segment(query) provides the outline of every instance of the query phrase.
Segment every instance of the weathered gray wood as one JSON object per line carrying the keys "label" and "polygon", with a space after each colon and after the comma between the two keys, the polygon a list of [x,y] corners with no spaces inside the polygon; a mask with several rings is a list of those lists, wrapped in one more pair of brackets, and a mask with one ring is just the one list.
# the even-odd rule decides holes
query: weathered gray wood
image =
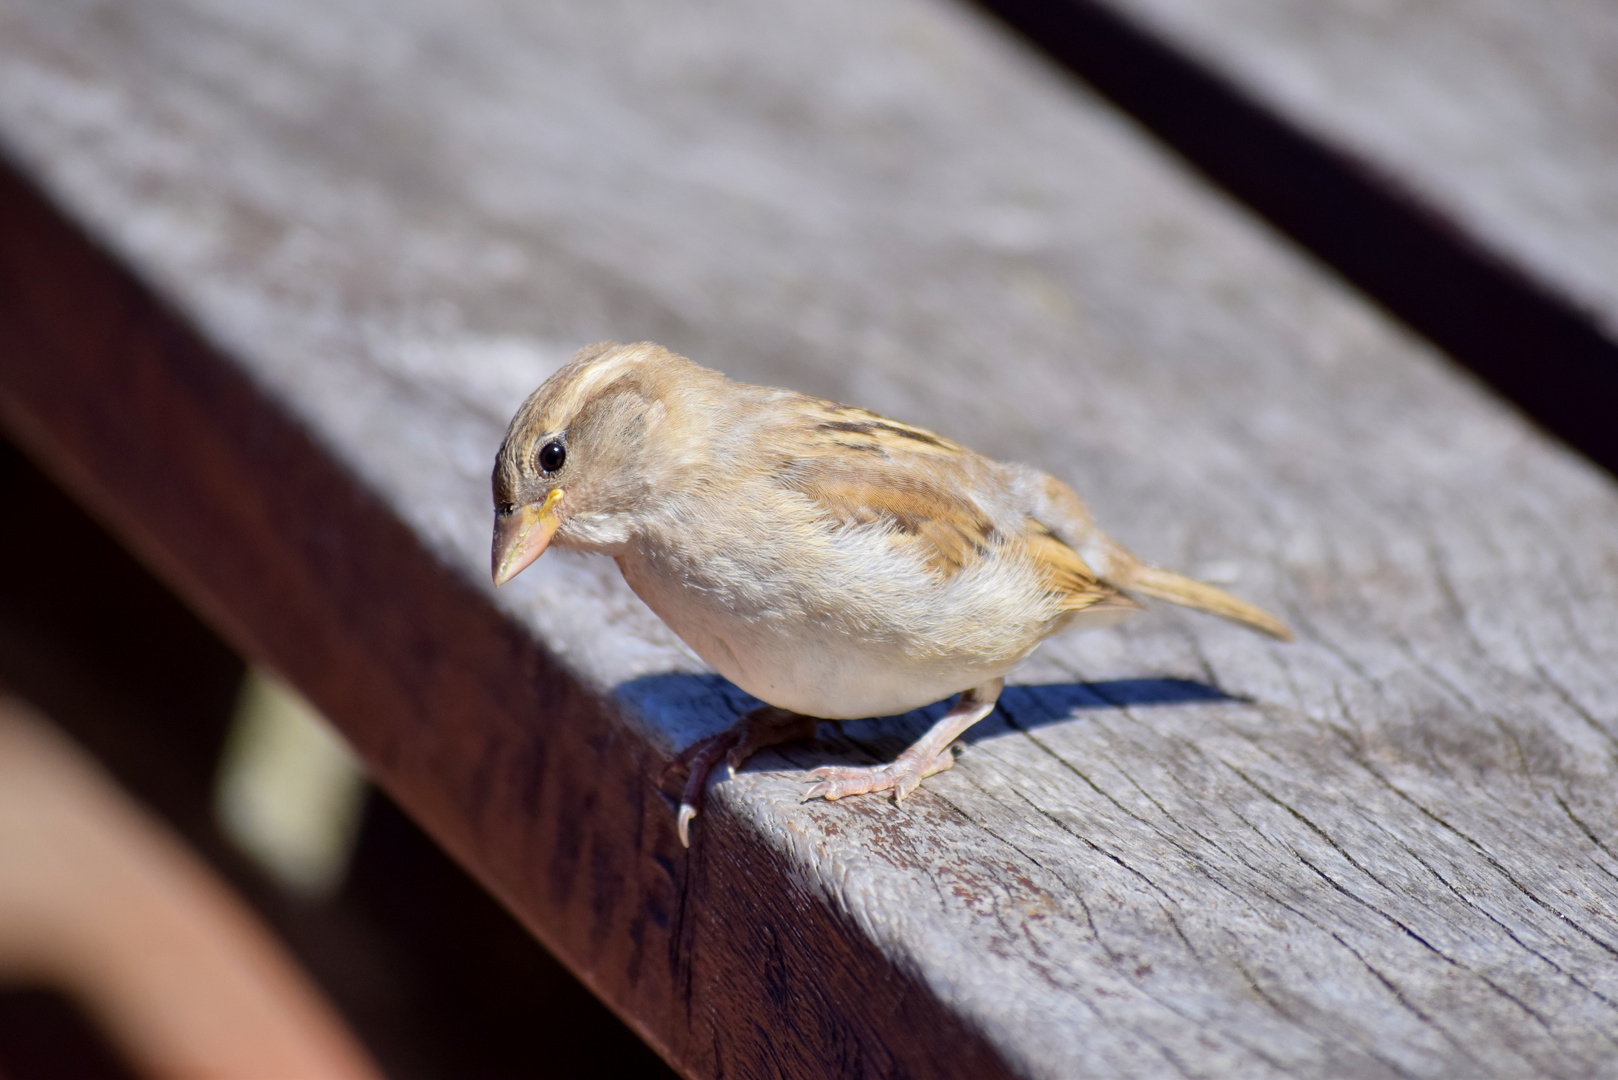
{"label": "weathered gray wood", "polygon": [[1419,3],[1286,0],[1104,0],[1200,59],[1292,123],[1349,152],[1456,223],[1485,248],[1588,312],[1609,337],[1618,337],[1618,13],[1601,0],[1563,0],[1526,4],[1502,0],[1447,0]]}
{"label": "weathered gray wood", "polygon": [[[1612,231],[1615,218],[1601,207],[1616,147],[1599,88],[1611,54],[1611,20],[1591,5],[1565,20],[1567,5],[1513,9],[1489,4],[1299,5],[1235,2],[1187,6],[1172,0],[976,0],[1149,128],[1210,178],[1472,371],[1545,428],[1604,467],[1618,474],[1618,341],[1601,306],[1548,267],[1558,261],[1588,269],[1589,241]],[[1595,33],[1564,33],[1580,22]]]}
{"label": "weathered gray wood", "polygon": [[[1155,151],[1136,132],[962,9],[922,1],[684,5],[477,3],[8,0],[0,6],[0,136],[26,169],[163,293],[441,559],[562,660],[565,672],[464,646],[456,608],[419,568],[330,599],[328,618],[370,648],[362,685],[391,692],[384,709],[290,646],[272,656],[348,729],[381,778],[655,1045],[689,1074],[983,1073],[978,1040],[1022,1076],[1576,1076],[1618,1073],[1618,797],[1618,492]],[[800,767],[836,755],[892,752],[920,723],[866,722],[771,757],[716,791],[688,857],[650,788],[656,756],[728,721],[736,707],[601,561],[550,555],[499,597],[486,595],[487,467],[510,407],[577,343],[651,337],[737,376],[855,401],[1071,479],[1114,535],[1156,561],[1228,577],[1301,631],[1286,647],[1192,615],[1157,609],[1120,630],[1051,642],[959,757],[909,803],[798,804]],[[177,556],[175,509],[119,500],[122,480],[15,355],[0,355],[0,395],[10,422],[246,644],[273,652],[287,631]],[[340,506],[319,546],[283,545],[293,569],[367,556]],[[576,736],[494,713],[550,692]],[[186,477],[210,467],[156,431],[140,453]],[[283,502],[302,480],[265,466],[256,479]],[[572,680],[616,703],[621,722],[589,710]],[[455,749],[475,736],[499,752],[479,760]],[[777,1004],[794,1029],[752,1027]],[[321,597],[309,591],[287,601],[319,618]],[[475,782],[489,799],[458,802],[451,788]]]}

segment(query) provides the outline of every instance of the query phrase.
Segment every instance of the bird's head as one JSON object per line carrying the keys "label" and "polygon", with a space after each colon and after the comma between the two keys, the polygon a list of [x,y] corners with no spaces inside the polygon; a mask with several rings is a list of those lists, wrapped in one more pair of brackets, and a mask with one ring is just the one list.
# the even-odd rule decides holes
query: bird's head
{"label": "bird's head", "polygon": [[610,552],[630,539],[637,516],[648,511],[660,486],[660,476],[679,458],[680,422],[670,422],[690,393],[722,377],[649,342],[626,345],[607,343],[584,348],[528,397],[511,421],[491,475],[495,516],[491,570],[496,585],[504,584],[540,556],[554,540],[560,546]]}

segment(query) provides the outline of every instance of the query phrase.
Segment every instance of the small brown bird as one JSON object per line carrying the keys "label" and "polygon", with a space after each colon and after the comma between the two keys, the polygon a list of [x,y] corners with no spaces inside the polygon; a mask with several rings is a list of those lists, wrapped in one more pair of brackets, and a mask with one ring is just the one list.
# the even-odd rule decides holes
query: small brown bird
{"label": "small brown bird", "polygon": [[1080,497],[1059,481],[1030,467],[995,462],[930,432],[864,410],[787,391],[737,383],[654,344],[598,344],[581,350],[524,402],[508,428],[492,477],[495,518],[492,560],[495,585],[509,581],[551,545],[613,556],[631,588],[703,659],[739,687],[768,704],[681,757],[690,769],[677,825],[685,844],[710,771],[726,756],[733,769],[762,746],[812,734],[817,722],[899,714],[960,693],[949,713],[893,762],[879,767],[820,767],[806,799],[891,790],[901,800],[927,776],[952,766],[954,741],[992,710],[1008,671],[1047,637],[1066,628],[1112,625],[1141,607],[1131,594],[1161,598],[1226,617],[1286,641],[1292,635],[1280,620],[1217,589],[1144,564],[1097,529]]}

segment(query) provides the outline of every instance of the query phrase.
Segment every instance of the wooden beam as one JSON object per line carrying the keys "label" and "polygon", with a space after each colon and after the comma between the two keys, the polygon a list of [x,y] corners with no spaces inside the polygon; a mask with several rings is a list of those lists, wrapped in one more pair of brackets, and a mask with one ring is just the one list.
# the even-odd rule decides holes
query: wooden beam
{"label": "wooden beam", "polygon": [[1618,153],[1597,86],[1618,47],[1597,4],[1564,3],[1554,15],[1541,7],[1447,3],[1373,15],[1352,5],[1290,2],[1182,4],[1134,0],[979,0],[982,5],[1156,133],[1178,154],[1482,378],[1534,420],[1610,471],[1618,471],[1618,301],[1601,253],[1618,242],[1618,219],[1606,209]]}
{"label": "wooden beam", "polygon": [[[775,1062],[786,1075],[815,1076],[822,1061],[846,1058],[866,1071],[941,1077],[1002,1075],[998,1057],[818,898],[807,895],[787,864],[743,837],[706,846],[699,861],[680,858],[671,806],[655,787],[662,766],[655,749],[532,640],[435,559],[380,501],[330,460],[303,429],[10,172],[0,175],[0,355],[6,356],[0,410],[8,429],[247,654],[267,658],[339,721],[377,779],[663,1055],[689,1072],[718,1076],[729,1062]],[[783,971],[823,968],[822,984],[811,997],[769,985]],[[950,1031],[947,1044],[893,1042],[894,1032]]]}
{"label": "wooden beam", "polygon": [[[18,165],[0,197],[0,414],[11,431],[249,654],[272,664],[342,726],[380,782],[667,1058],[688,1075],[1532,1075],[1595,1072],[1613,1056],[1618,710],[1609,659],[1618,652],[1618,491],[1181,167],[1114,113],[963,9],[915,0],[658,9],[611,2],[557,10],[479,0],[447,9],[337,0],[119,7],[14,0],[0,11],[0,133]],[[687,854],[657,780],[669,753],[733,718],[742,700],[698,666],[602,560],[547,556],[506,593],[486,585],[489,460],[514,403],[576,344],[652,337],[736,376],[852,400],[1074,481],[1110,532],[1152,560],[1223,579],[1300,630],[1288,647],[1188,614],[1154,609],[1119,630],[1055,641],[1033,658],[959,758],[899,810],[879,800],[801,804],[806,766],[892,754],[925,718],[860,722],[770,756],[715,790]]]}

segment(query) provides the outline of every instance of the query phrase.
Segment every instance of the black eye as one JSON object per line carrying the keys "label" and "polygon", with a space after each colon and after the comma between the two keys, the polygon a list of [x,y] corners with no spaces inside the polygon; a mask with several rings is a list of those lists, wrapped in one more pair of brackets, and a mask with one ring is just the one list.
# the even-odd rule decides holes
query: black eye
{"label": "black eye", "polygon": [[539,451],[538,462],[542,470],[548,473],[553,473],[559,470],[564,465],[566,458],[566,450],[560,442],[554,440],[549,442]]}

